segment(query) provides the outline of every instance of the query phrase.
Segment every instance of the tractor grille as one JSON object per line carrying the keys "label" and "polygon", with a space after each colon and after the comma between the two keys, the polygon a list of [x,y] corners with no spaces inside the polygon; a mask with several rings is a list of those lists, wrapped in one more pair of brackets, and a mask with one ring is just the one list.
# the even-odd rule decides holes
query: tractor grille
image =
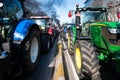
{"label": "tractor grille", "polygon": [[120,34],[114,34],[110,33],[106,27],[103,27],[102,29],[102,33],[105,38],[105,40],[106,38],[108,42],[109,40],[109,43],[113,45],[120,46]]}

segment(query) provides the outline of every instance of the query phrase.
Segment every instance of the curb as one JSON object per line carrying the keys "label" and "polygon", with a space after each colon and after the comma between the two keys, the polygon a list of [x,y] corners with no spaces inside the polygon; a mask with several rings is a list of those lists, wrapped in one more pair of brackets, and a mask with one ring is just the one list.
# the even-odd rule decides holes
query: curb
{"label": "curb", "polygon": [[66,67],[67,71],[69,80],[80,80],[78,75],[77,74],[75,70],[74,64],[70,55],[68,52],[67,46],[66,45],[64,41],[62,41],[64,49],[63,51],[63,55],[65,59],[66,65],[67,69]]}
{"label": "curb", "polygon": [[63,45],[62,47],[62,42],[59,40],[57,44],[58,48],[58,53],[55,60],[55,69],[53,75],[53,80],[65,80],[64,73],[63,62],[62,55],[62,51]]}

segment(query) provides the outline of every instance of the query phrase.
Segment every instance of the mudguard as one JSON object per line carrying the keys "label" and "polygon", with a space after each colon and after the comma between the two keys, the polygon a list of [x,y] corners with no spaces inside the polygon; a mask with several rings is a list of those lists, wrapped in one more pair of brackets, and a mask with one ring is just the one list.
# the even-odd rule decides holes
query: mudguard
{"label": "mudguard", "polygon": [[32,26],[33,25],[36,23],[32,20],[21,20],[18,24],[16,28],[15,29],[13,36],[13,42],[19,42],[20,43],[25,37],[29,31],[29,30]]}

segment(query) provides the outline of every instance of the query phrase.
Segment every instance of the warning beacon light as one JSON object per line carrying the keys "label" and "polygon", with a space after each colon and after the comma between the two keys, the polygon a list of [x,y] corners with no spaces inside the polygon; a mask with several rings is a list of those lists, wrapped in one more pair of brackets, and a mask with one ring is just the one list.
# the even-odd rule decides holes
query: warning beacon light
{"label": "warning beacon light", "polygon": [[71,16],[72,18],[73,13],[72,15],[72,10],[70,10],[68,14],[69,19]]}

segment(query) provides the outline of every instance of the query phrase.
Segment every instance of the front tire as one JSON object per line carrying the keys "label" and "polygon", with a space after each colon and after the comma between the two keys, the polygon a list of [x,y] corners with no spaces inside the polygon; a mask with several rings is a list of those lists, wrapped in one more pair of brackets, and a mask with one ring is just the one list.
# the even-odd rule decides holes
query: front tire
{"label": "front tire", "polygon": [[99,62],[97,58],[97,53],[96,55],[95,49],[92,44],[88,41],[84,40],[85,41],[79,41],[77,40],[75,44],[73,58],[73,60],[76,71],[80,78],[80,80],[82,79],[85,80],[83,79],[88,80],[101,80],[99,70]]}
{"label": "front tire", "polygon": [[23,68],[23,72],[26,73],[32,73],[30,72],[34,71],[34,69],[35,69],[37,64],[38,64],[40,57],[40,36],[39,38],[40,34],[39,30],[35,29],[32,29],[29,33],[25,40],[23,42],[21,46],[22,53],[20,54],[22,54],[20,58],[21,59],[21,63]]}

